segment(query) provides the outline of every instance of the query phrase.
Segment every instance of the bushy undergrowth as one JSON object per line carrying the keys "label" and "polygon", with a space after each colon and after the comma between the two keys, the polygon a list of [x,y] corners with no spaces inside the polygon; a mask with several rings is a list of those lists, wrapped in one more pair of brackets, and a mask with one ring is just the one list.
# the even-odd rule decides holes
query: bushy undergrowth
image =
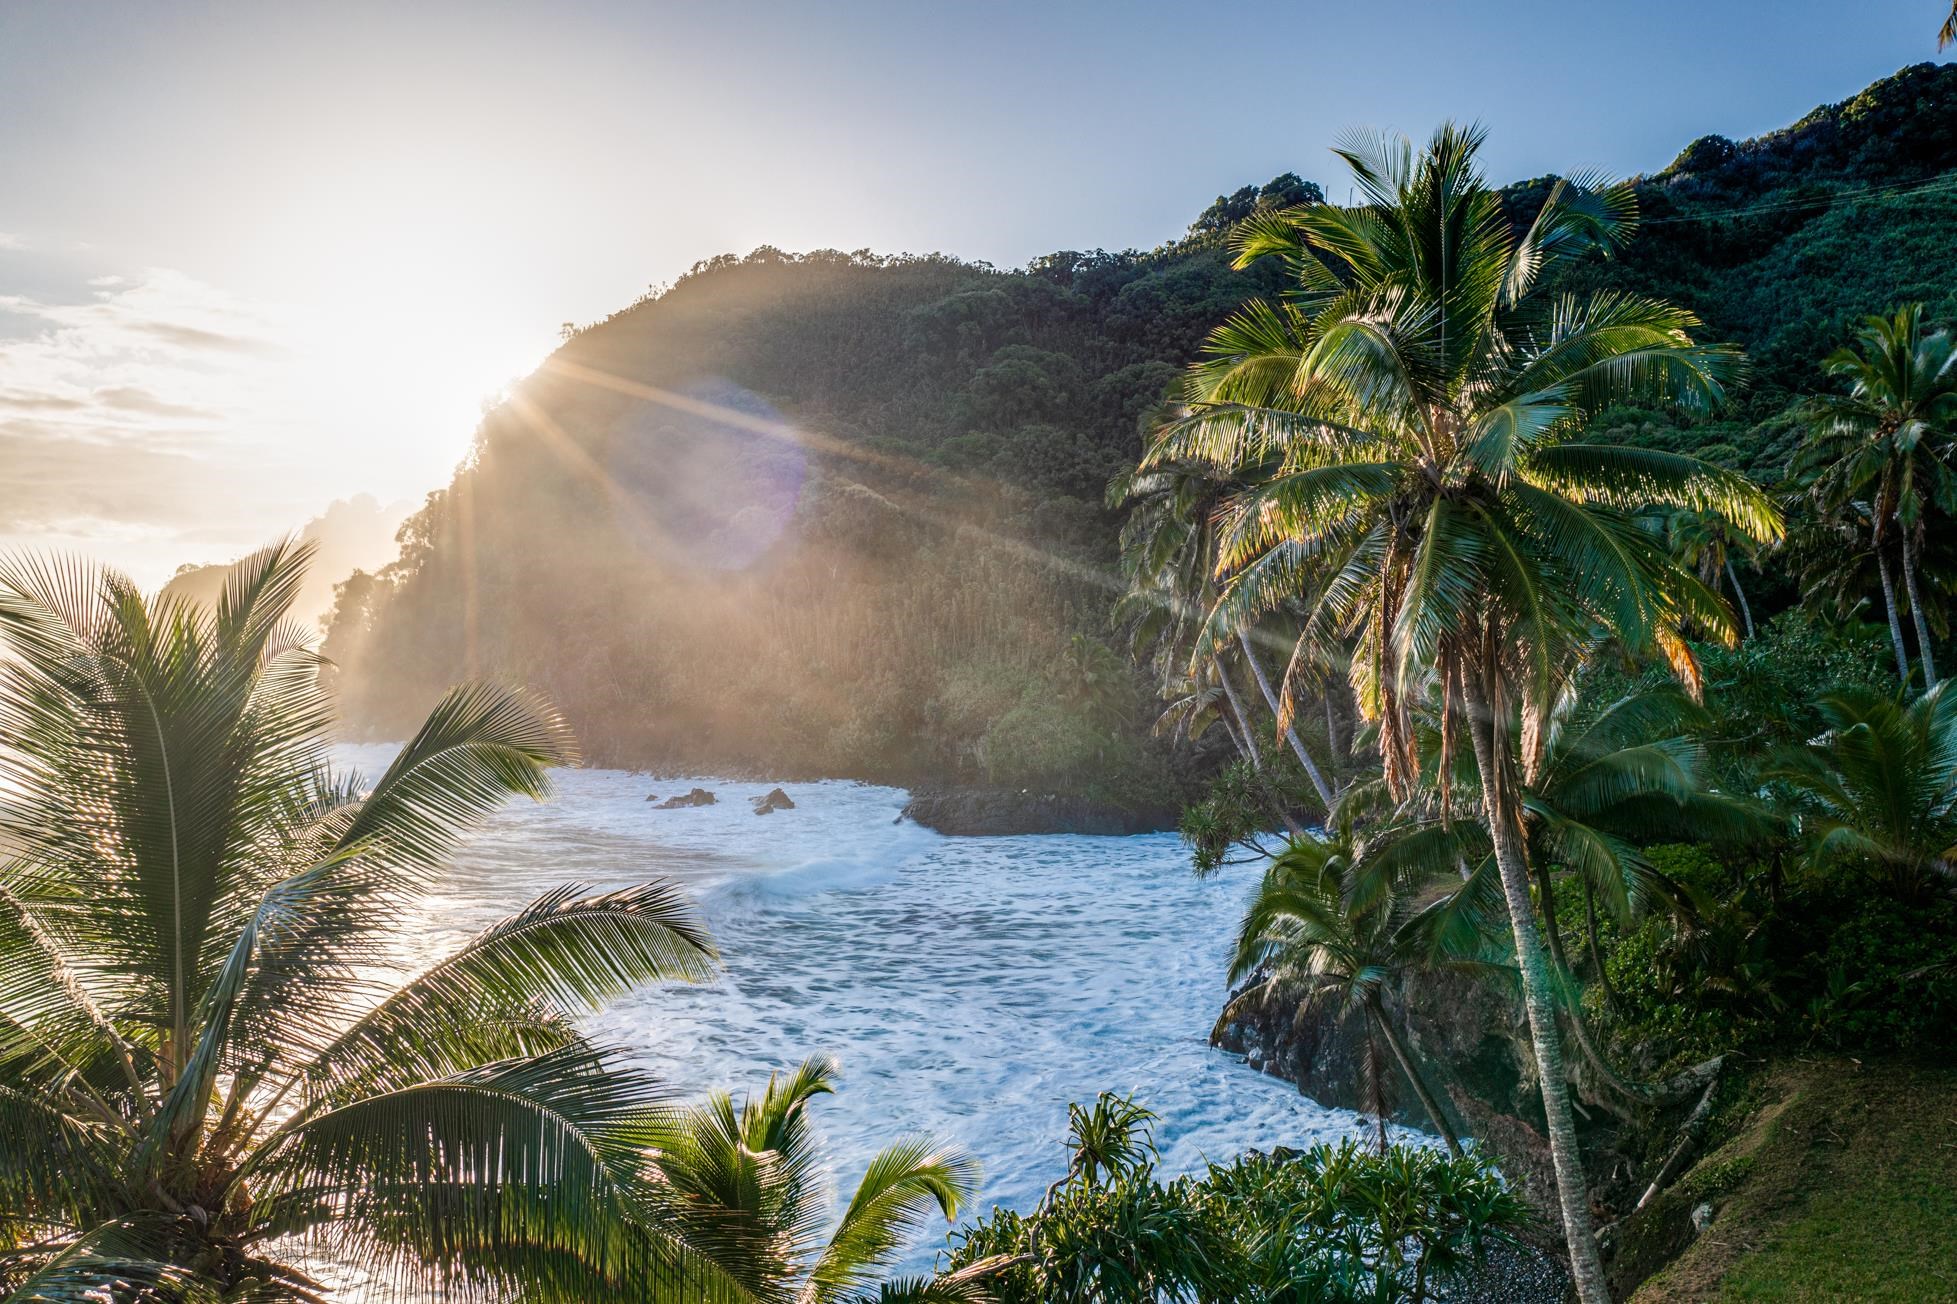
{"label": "bushy undergrowth", "polygon": [[1825,1049],[1860,1054],[1931,1054],[1957,1040],[1957,904],[1946,895],[1903,900],[1847,868],[1801,875],[1773,887],[1773,863],[1743,858],[1728,866],[1703,846],[1652,848],[1652,859],[1692,889],[1697,908],[1689,918],[1653,914],[1620,936],[1605,936],[1606,966],[1614,999],[1593,988],[1590,1004],[1623,1043],[1660,1062],[1684,1061],[1730,1050]]}
{"label": "bushy undergrowth", "polygon": [[1198,1175],[1160,1181],[1150,1163],[1061,1186],[1030,1216],[999,1209],[952,1238],[951,1267],[960,1268],[1001,1255],[1018,1261],[987,1283],[996,1304],[1084,1304],[1088,1301],[1188,1301],[1193,1304],[1270,1300],[1387,1304],[1436,1298],[1434,1292],[1480,1262],[1490,1247],[1511,1244],[1530,1218],[1526,1206],[1478,1154],[1454,1159],[1435,1149],[1394,1146],[1380,1153],[1347,1142],[1303,1151],[1249,1154]]}

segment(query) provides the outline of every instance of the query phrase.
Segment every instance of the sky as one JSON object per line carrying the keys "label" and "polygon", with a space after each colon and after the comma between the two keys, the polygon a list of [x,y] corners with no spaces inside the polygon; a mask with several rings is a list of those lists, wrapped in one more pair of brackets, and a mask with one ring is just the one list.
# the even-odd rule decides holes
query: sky
{"label": "sky", "polygon": [[1699,134],[1758,135],[1936,52],[1939,0],[1370,3],[829,3],[421,0],[414,4],[0,0],[0,536],[0,546],[80,550],[157,584],[179,565],[228,559],[362,493],[399,515],[450,478],[484,406],[553,347],[561,323],[598,320],[706,257],[760,246],[947,252],[1011,267],[1054,249],[1150,247],[1177,236],[1215,195],[1290,170],[1340,193],[1327,145],[1353,126],[1424,133],[1450,116],[1488,127],[1487,166],[1497,181],[1595,167],[1622,175],[1659,169]]}

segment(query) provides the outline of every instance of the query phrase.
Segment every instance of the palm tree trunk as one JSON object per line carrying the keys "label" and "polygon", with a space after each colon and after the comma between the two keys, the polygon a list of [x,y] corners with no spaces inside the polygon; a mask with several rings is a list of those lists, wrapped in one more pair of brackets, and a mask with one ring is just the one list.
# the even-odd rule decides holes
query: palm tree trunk
{"label": "palm tree trunk", "polygon": [[[1552,886],[1547,871],[1540,868],[1539,859],[1535,869],[1537,881],[1537,900],[1543,916],[1543,930],[1551,956],[1559,994],[1567,991],[1567,998],[1563,1003],[1573,1037],[1584,1058],[1607,1085],[1634,1100],[1644,1100],[1649,1092],[1625,1079],[1607,1060],[1589,1036],[1581,1008],[1581,995],[1574,982],[1575,970],[1563,941]],[[1594,929],[1594,912],[1590,918]]]}
{"label": "palm tree trunk", "polygon": [[[1310,757],[1293,728],[1285,728],[1285,736],[1329,813],[1334,800],[1334,794],[1324,777]],[[1244,656],[1274,718],[1281,715],[1279,701],[1245,630],[1238,629],[1238,639]]]}
{"label": "palm tree trunk", "polygon": [[1304,838],[1307,832],[1292,816],[1285,806],[1281,794],[1275,793],[1264,779],[1264,767],[1262,753],[1256,742],[1254,728],[1226,667],[1220,660],[1216,662],[1217,673],[1231,711],[1234,716],[1248,755],[1264,789],[1270,805],[1292,838]]}
{"label": "palm tree trunk", "polygon": [[1755,626],[1748,601],[1735,569],[1729,557],[1726,563],[1726,574],[1741,610],[1746,638],[1750,640],[1755,637]]}
{"label": "palm tree trunk", "polygon": [[1235,720],[1248,756],[1255,770],[1261,773],[1263,769],[1263,757],[1248,716],[1226,667],[1218,660],[1216,667],[1219,681],[1224,691],[1227,703]]}
{"label": "palm tree trunk", "polygon": [[1247,758],[1251,755],[1245,740],[1236,727],[1232,714],[1226,710],[1219,718],[1239,756]]}
{"label": "palm tree trunk", "polygon": [[1367,998],[1367,1008],[1438,1134],[1442,1137],[1451,1155],[1458,1157],[1463,1153],[1456,1133],[1418,1068],[1409,1050],[1388,1017],[1378,996],[1374,994]]}
{"label": "palm tree trunk", "polygon": [[1929,628],[1919,588],[1916,546],[1912,531],[1904,530],[1902,536],[1903,567],[1906,589],[1916,632],[1926,691],[1938,683]]}
{"label": "palm tree trunk", "polygon": [[1906,690],[1910,684],[1910,667],[1897,610],[1894,581],[1887,557],[1878,543],[1876,547],[1876,555],[1894,653],[1897,663],[1900,682]]}
{"label": "palm tree trunk", "polygon": [[1483,788],[1484,811],[1507,903],[1526,1010],[1536,1054],[1560,1209],[1574,1286],[1582,1304],[1610,1304],[1588,1199],[1565,1068],[1554,984],[1530,899],[1528,867],[1520,844],[1518,803],[1509,776],[1511,758],[1499,754],[1496,723],[1480,668],[1470,668],[1465,677],[1470,697],[1470,728]]}

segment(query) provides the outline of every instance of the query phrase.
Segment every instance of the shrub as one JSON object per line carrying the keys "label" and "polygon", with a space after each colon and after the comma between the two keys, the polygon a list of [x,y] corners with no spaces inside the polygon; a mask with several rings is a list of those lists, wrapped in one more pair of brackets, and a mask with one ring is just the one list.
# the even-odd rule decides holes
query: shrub
{"label": "shrub", "polygon": [[[1248,1300],[1367,1301],[1372,1304],[1422,1300],[1481,1260],[1489,1246],[1512,1243],[1529,1218],[1527,1207],[1477,1153],[1454,1158],[1432,1148],[1393,1146],[1379,1153],[1352,1143],[1244,1156],[1199,1175],[1158,1182],[1145,1129],[1148,1114],[1105,1095],[1093,1115],[1075,1107],[1075,1163],[1031,1215],[998,1209],[951,1237],[948,1267],[959,1270],[1001,1255],[1014,1262],[985,1283],[996,1304],[1085,1304],[1102,1301],[1171,1299],[1203,1304]],[[1142,1130],[1129,1163],[1082,1164],[1082,1123],[1112,1104],[1127,1106]]]}

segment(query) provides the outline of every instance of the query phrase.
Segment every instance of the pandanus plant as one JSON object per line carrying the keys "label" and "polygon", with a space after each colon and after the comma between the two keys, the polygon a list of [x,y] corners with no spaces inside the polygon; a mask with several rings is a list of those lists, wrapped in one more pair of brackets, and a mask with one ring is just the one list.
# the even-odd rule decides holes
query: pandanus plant
{"label": "pandanus plant", "polygon": [[482,685],[453,690],[371,785],[331,769],[324,731],[329,717],[304,632],[286,621],[309,551],[279,544],[237,565],[213,611],[144,596],[125,578],[66,563],[14,559],[0,571],[0,1066],[0,1284],[12,1299],[321,1299],[334,1272],[445,1299],[737,1298],[739,1287],[686,1239],[642,1150],[673,1107],[657,1086],[580,1028],[577,1017],[641,983],[705,980],[717,967],[711,940],[677,891],[659,884],[603,893],[562,886],[417,973],[403,968],[404,931],[462,836],[510,796],[543,797],[549,768],[572,759],[571,738],[551,709],[522,694]]}

